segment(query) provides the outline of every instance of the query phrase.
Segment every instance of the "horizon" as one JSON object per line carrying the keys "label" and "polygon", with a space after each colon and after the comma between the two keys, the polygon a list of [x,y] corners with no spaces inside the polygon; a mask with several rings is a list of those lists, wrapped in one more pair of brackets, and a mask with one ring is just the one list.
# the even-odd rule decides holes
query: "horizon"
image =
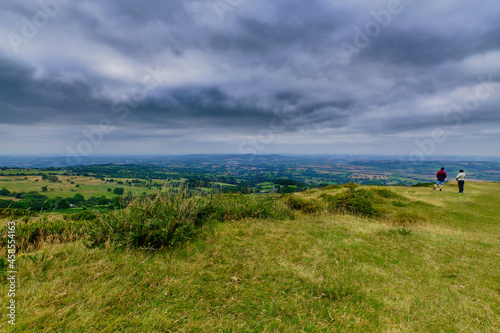
{"label": "horizon", "polygon": [[271,162],[287,164],[292,163],[322,163],[326,161],[331,163],[342,162],[349,163],[362,161],[376,164],[382,162],[396,162],[397,166],[393,166],[401,172],[414,172],[414,168],[421,168],[428,164],[434,165],[438,163],[446,167],[446,163],[494,163],[489,167],[493,170],[498,170],[498,163],[500,163],[500,157],[488,156],[476,156],[468,158],[461,156],[451,156],[429,157],[424,160],[417,159],[409,160],[402,156],[393,155],[341,154],[266,154],[252,155],[230,154],[206,154],[162,155],[103,155],[97,154],[87,157],[75,158],[62,155],[52,155],[0,155],[0,168],[27,168],[40,169],[52,167],[63,168],[84,165],[103,165],[107,164],[118,165],[132,164],[137,165],[150,165],[172,163],[181,163],[197,161],[216,165],[222,163],[231,168],[235,168],[239,165],[252,165]]}
{"label": "horizon", "polygon": [[94,0],[82,2],[28,0],[0,3],[0,112],[0,156],[66,156],[69,160],[105,156],[176,156],[206,154],[263,155],[355,155],[400,156],[407,160],[423,161],[433,158],[499,158],[500,126],[500,46],[498,42],[500,3],[488,0],[484,6],[477,6],[465,0],[420,5],[409,0],[370,0],[297,3],[254,1],[151,1],[146,4],[127,1],[104,3]]}

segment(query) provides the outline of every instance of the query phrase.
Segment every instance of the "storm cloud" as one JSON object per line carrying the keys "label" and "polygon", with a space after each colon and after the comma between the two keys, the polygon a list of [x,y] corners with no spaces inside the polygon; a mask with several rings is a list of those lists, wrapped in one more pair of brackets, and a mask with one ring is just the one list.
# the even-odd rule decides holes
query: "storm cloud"
{"label": "storm cloud", "polygon": [[436,148],[428,154],[498,155],[500,116],[500,2],[487,0],[478,5],[465,0],[432,2],[403,0],[309,1],[190,0],[182,1],[114,1],[25,0],[0,2],[0,154],[37,153],[64,154],[69,152],[130,154],[149,153],[357,153],[410,154],[425,140],[434,140],[436,131],[446,138],[433,143]]}

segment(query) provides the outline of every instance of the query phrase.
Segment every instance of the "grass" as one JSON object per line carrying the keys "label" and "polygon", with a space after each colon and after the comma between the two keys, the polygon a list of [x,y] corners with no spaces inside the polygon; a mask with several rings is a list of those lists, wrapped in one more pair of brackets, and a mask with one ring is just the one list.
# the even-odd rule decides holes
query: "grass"
{"label": "grass", "polygon": [[[328,202],[321,198],[322,193],[331,196],[350,190],[338,187],[293,195],[302,208],[314,203],[316,209],[313,213],[296,210],[294,219],[286,218],[221,218],[225,223],[216,223],[189,241],[167,249],[151,251],[112,245],[87,248],[81,240],[60,244],[48,242],[18,258],[20,276],[18,320],[14,332],[95,332],[338,332],[496,332],[500,330],[500,260],[499,215],[500,184],[491,183],[467,184],[464,195],[460,195],[449,185],[441,192],[422,187],[360,188],[371,193],[371,204],[379,214],[373,217],[328,213]],[[0,328],[8,329],[5,318],[0,324]],[[403,219],[415,219],[402,223],[397,221],[398,216]],[[6,309],[2,306],[1,315],[4,319]],[[6,294],[5,282],[0,292]]]}

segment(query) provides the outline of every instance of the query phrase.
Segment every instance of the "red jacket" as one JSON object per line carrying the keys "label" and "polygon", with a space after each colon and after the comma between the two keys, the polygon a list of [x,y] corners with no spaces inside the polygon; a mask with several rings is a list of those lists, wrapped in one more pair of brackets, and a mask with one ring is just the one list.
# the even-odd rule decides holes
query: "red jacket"
{"label": "red jacket", "polygon": [[443,170],[441,170],[437,172],[436,176],[439,181],[444,181],[447,177],[447,175],[445,171]]}

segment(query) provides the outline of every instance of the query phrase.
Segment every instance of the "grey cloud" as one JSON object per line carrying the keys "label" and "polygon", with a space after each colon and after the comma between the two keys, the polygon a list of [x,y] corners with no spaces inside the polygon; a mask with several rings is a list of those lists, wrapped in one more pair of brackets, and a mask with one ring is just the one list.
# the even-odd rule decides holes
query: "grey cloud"
{"label": "grey cloud", "polygon": [[[418,100],[442,100],[455,88],[473,85],[485,71],[494,75],[493,82],[500,81],[499,64],[487,63],[481,73],[465,72],[459,63],[468,58],[500,50],[499,26],[494,17],[500,15],[500,4],[487,0],[483,6],[471,6],[463,1],[414,5],[404,2],[405,10],[347,62],[343,62],[339,47],[341,42],[354,43],[355,27],[363,27],[372,19],[370,11],[383,9],[387,2],[359,1],[354,3],[314,1],[242,2],[221,21],[209,2],[155,1],[144,3],[129,0],[125,1],[102,2],[89,0],[67,5],[23,50],[21,57],[8,47],[0,47],[0,125],[33,125],[48,123],[63,126],[92,126],[105,117],[111,118],[120,131],[108,139],[118,144],[143,136],[146,140],[186,140],[200,133],[256,134],[268,127],[277,110],[286,109],[287,124],[283,134],[326,129],[376,137],[386,134],[405,134],[433,129],[442,122],[443,110],[431,114]],[[141,73],[158,64],[174,77],[148,89],[144,98],[132,104],[129,96],[120,104],[130,109],[129,116],[122,118],[111,110],[118,97],[141,85]],[[23,3],[7,2],[0,3],[0,30],[6,32],[14,30],[3,21],[5,17],[29,18],[38,7],[34,0]],[[499,126],[498,101],[492,99],[482,105],[462,126]],[[75,56],[64,47],[75,40],[85,46],[88,58]],[[110,54],[120,55],[124,68],[109,68],[117,65]],[[189,11],[189,5],[202,4],[207,12]],[[374,110],[385,110],[374,119]],[[77,73],[69,78],[68,72]],[[266,7],[268,12],[258,11]],[[229,146],[229,141],[220,145]]]}

